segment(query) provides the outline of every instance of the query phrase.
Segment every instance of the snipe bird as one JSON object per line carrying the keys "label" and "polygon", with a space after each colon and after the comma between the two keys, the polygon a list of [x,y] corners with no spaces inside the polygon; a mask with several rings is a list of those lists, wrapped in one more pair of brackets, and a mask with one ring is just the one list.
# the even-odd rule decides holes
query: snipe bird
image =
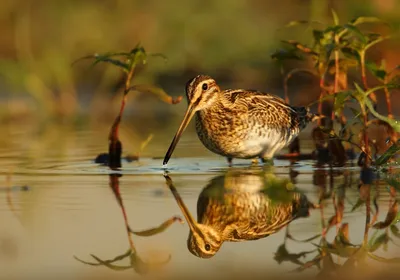
{"label": "snipe bird", "polygon": [[305,195],[284,188],[289,181],[273,177],[269,174],[241,172],[229,172],[224,175],[220,175],[212,179],[199,195],[197,203],[197,223],[194,219],[174,186],[170,177],[164,174],[166,181],[180,208],[189,226],[190,230],[187,242],[188,249],[193,255],[203,258],[209,258],[215,255],[219,250],[224,241],[235,242],[249,240],[255,240],[266,237],[278,231],[297,218],[309,216],[309,209],[316,206],[310,203]]}
{"label": "snipe bird", "polygon": [[309,122],[319,118],[316,114],[310,113],[307,107],[293,107],[289,105],[282,99],[274,95],[253,90],[233,89],[221,90],[214,79],[206,75],[198,75],[186,83],[186,94],[188,107],[181,124],[165,156],[163,164],[167,164],[178,142],[181,135],[194,115],[196,120],[196,129],[198,137],[206,148],[215,153],[226,157],[230,166],[233,158],[254,159],[260,158],[264,161],[270,161],[276,152],[289,144]]}

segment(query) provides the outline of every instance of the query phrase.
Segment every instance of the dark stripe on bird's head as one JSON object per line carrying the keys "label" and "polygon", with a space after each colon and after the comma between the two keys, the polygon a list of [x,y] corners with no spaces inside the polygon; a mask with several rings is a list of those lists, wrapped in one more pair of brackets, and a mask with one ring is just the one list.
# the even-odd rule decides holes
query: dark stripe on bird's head
{"label": "dark stripe on bird's head", "polygon": [[207,75],[204,75],[200,74],[189,80],[186,84],[186,92],[188,93],[194,91],[200,83],[207,80],[211,80],[213,78]]}

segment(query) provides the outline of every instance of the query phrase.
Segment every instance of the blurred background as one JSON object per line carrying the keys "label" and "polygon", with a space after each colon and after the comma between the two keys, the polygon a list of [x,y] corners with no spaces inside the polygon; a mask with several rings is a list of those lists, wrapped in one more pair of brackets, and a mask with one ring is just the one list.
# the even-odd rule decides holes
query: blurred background
{"label": "blurred background", "polygon": [[[242,87],[268,91],[283,96],[282,77],[279,66],[270,58],[273,52],[282,47],[280,39],[292,39],[311,44],[311,31],[304,26],[281,28],[292,20],[314,20],[332,24],[331,8],[335,9],[342,23],[358,16],[374,16],[382,18],[391,24],[393,32],[398,32],[400,25],[400,0],[234,0],[209,1],[205,0],[177,1],[131,0],[61,0],[57,1],[45,0],[8,0],[0,2],[0,88],[1,92],[0,119],[2,124],[30,123],[36,125],[50,122],[79,124],[87,123],[110,126],[118,111],[122,92],[120,87],[123,76],[120,70],[110,65],[100,64],[91,69],[89,60],[71,66],[72,62],[85,55],[113,51],[128,51],[140,42],[149,53],[163,53],[168,59],[150,58],[147,65],[138,69],[133,83],[150,83],[161,87],[172,96],[184,95],[184,87],[187,80],[200,73],[212,75],[222,87]],[[163,103],[150,94],[132,93],[129,96],[124,125],[136,128],[141,140],[146,139],[149,134],[170,124],[175,116],[179,122],[186,106],[185,101],[175,106]],[[306,105],[315,100],[319,92],[317,79],[305,74],[291,80],[289,84],[291,103],[295,105]],[[368,58],[379,63],[384,58],[389,69],[400,63],[399,41],[394,39],[376,45],[368,53]],[[171,135],[177,126],[171,124]],[[388,29],[382,25],[377,25],[377,29]],[[293,66],[285,65],[285,73]],[[398,106],[394,105],[395,114],[399,113]]]}
{"label": "blurred background", "polygon": [[[94,253],[110,258],[126,250],[128,244],[120,210],[109,188],[108,168],[92,164],[97,155],[107,151],[109,129],[118,113],[122,97],[121,83],[124,77],[119,68],[106,64],[91,65],[90,61],[73,62],[82,56],[113,51],[129,51],[139,43],[150,53],[163,53],[168,59],[149,58],[147,64],[138,69],[132,83],[154,84],[175,97],[185,94],[185,83],[199,73],[212,75],[223,88],[246,88],[268,91],[283,97],[283,78],[280,67],[270,55],[282,47],[281,40],[297,40],[309,45],[312,41],[310,29],[305,26],[282,28],[286,23],[297,20],[312,20],[332,24],[331,8],[335,9],[342,24],[358,16],[376,16],[390,23],[391,29],[381,24],[370,26],[375,32],[396,33],[400,28],[400,0],[158,0],[0,0],[0,169],[0,191],[5,189],[7,174],[12,174],[9,186],[29,186],[30,191],[12,194],[0,192],[0,210],[2,226],[0,230],[0,270],[5,279],[9,279],[3,270],[25,273],[30,276],[64,269],[71,274],[86,268],[71,257],[75,254],[85,259]],[[163,157],[186,109],[186,101],[171,106],[150,94],[130,92],[119,132],[124,154],[140,154],[141,160],[125,166],[127,173],[121,180],[122,191],[134,229],[150,228],[179,211],[174,201],[168,196],[160,169]],[[206,150],[197,138],[192,124],[184,134],[173,157],[191,156],[181,166],[200,174],[211,167],[226,167],[225,160]],[[187,227],[173,226],[168,239],[138,241],[140,253],[158,246],[184,253],[173,255],[176,266],[188,260],[204,272],[209,272],[204,262],[197,262],[186,249]],[[294,105],[306,105],[316,100],[319,94],[318,79],[306,74],[298,75],[289,81],[290,102]],[[383,58],[389,70],[400,63],[400,39],[391,39],[376,45],[368,51],[367,58],[379,64]],[[200,191],[212,177],[184,175],[177,178],[178,186],[190,188],[182,191],[193,210]],[[229,268],[236,272],[253,259],[249,257],[258,250],[271,256],[282,235],[271,241],[274,246],[261,247],[253,242],[247,256],[227,250],[225,254],[237,262],[229,262]],[[298,186],[306,188],[314,184],[319,189],[327,188],[328,175],[322,169],[318,180],[312,177],[311,164],[300,166],[301,173]],[[284,64],[285,74],[295,67],[311,67],[309,60]],[[393,114],[400,116],[399,92],[393,91]],[[310,227],[306,224],[303,239],[308,238],[311,229],[318,227],[320,217],[315,216]],[[350,190],[351,202],[357,202],[359,189],[354,185]],[[104,271],[88,268],[85,273],[95,271],[96,279],[109,276]],[[350,215],[355,224],[354,229],[361,229],[362,216]],[[305,133],[301,142],[302,148],[312,141],[309,133]],[[215,162],[209,158],[199,167],[197,158],[215,156]],[[373,86],[379,83],[370,74],[368,82]],[[350,73],[355,80],[360,79],[357,71]],[[379,94],[378,104],[384,104],[383,94]],[[289,170],[285,167],[280,174],[286,174]],[[215,267],[222,272],[220,261]],[[386,106],[378,106],[383,114]],[[264,262],[264,256],[256,261]],[[390,199],[383,195],[386,203]]]}

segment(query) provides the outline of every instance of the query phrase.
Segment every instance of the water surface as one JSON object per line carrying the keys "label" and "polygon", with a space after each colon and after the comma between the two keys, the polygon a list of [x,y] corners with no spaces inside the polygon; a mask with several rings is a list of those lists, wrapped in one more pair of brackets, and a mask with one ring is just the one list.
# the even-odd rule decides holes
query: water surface
{"label": "water surface", "polygon": [[[38,130],[15,127],[6,131],[6,137],[0,150],[0,171],[2,178],[0,193],[0,279],[42,279],[61,275],[67,278],[85,279],[98,278],[140,278],[140,274],[132,269],[121,271],[115,271],[104,266],[90,266],[77,261],[74,257],[94,263],[91,253],[102,259],[112,259],[130,248],[122,210],[114,192],[119,191],[131,230],[138,231],[156,227],[166,220],[174,216],[184,217],[163,176],[166,170],[162,168],[162,157],[171,139],[156,137],[142,153],[139,161],[125,162],[119,171],[111,171],[108,167],[93,163],[96,155],[107,151],[107,129],[71,129],[55,128]],[[265,274],[274,272],[288,274],[305,263],[314,259],[318,254],[318,246],[322,246],[321,237],[305,242],[294,241],[287,237],[286,233],[297,240],[305,240],[325,233],[330,221],[332,225],[326,233],[326,241],[332,243],[339,228],[347,223],[349,231],[348,239],[357,248],[364,240],[366,216],[365,195],[366,187],[370,190],[371,220],[379,207],[375,223],[385,220],[389,208],[393,206],[398,195],[391,196],[384,178],[360,185],[360,169],[350,162],[344,167],[316,166],[313,161],[291,162],[277,159],[273,168],[251,167],[249,161],[237,160],[233,168],[228,168],[225,160],[206,151],[190,129],[184,136],[168,166],[168,173],[177,191],[193,216],[197,218],[197,207],[199,196],[211,181],[221,177],[227,183],[233,171],[240,178],[250,179],[239,187],[251,193],[261,187],[266,190],[269,186],[257,181],[251,173],[258,174],[259,178],[274,178],[285,181],[284,186],[290,186],[275,197],[267,190],[267,195],[273,201],[281,198],[294,191],[306,196],[311,203],[318,204],[319,208],[309,210],[309,216],[297,218],[281,229],[267,237],[258,240],[239,242],[224,242],[219,251],[211,259],[203,259],[191,254],[187,247],[189,228],[187,223],[181,224],[177,222],[164,231],[154,236],[131,236],[139,257],[144,261],[162,261],[171,258],[168,263],[150,272],[162,277],[174,277],[182,274],[219,276],[250,271]],[[399,257],[398,250],[399,238],[388,228],[377,230],[371,227],[368,237],[369,241],[387,232],[390,240],[381,244],[374,253],[383,258]],[[127,132],[123,137],[125,154],[136,153],[136,147]],[[291,253],[312,252],[300,257],[292,258],[277,254],[283,246]],[[368,259],[371,267],[392,269],[392,265]],[[316,275],[321,271],[315,265],[299,274]],[[348,259],[331,252],[333,261],[341,265]],[[230,182],[225,188],[236,189],[235,183]],[[130,265],[126,258],[116,265]],[[219,191],[225,187],[222,183],[214,188]],[[339,220],[331,222],[335,214]],[[398,225],[393,220],[391,229]],[[395,167],[391,173],[397,172]]]}

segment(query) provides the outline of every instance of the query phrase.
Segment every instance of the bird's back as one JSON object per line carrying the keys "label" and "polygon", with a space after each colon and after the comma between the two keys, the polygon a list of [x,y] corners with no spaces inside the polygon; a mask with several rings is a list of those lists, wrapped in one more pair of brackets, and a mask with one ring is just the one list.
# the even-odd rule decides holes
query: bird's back
{"label": "bird's back", "polygon": [[272,157],[274,153],[290,143],[307,124],[313,119],[313,115],[304,107],[293,107],[285,103],[284,100],[274,95],[252,90],[226,90],[219,93],[218,102],[206,109],[197,113],[196,118],[196,129],[200,139],[207,148],[216,153],[226,156],[236,158]]}

